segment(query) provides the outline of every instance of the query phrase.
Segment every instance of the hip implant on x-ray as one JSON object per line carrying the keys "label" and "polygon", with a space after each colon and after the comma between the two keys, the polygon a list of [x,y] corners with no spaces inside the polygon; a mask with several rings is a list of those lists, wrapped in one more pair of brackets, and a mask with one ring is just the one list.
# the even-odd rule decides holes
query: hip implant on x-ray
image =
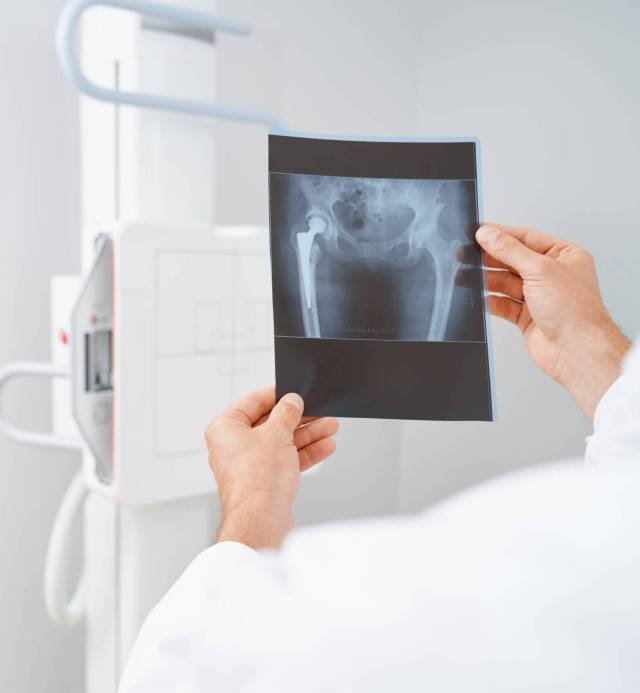
{"label": "hip implant on x-ray", "polygon": [[[476,214],[475,182],[464,180],[421,180],[272,173],[272,254],[277,281],[282,285],[276,317],[276,331],[279,336],[295,336],[311,338],[428,341],[471,341],[483,338],[480,271],[477,287],[461,286],[456,282],[464,245],[466,252],[464,263],[469,266],[469,244],[475,230]],[[479,267],[479,254],[475,263]]]}

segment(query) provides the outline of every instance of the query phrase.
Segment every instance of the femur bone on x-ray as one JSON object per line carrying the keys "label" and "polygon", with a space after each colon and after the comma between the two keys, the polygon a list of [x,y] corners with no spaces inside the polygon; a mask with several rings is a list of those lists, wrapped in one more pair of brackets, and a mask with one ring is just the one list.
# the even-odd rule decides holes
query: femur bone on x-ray
{"label": "femur bone on x-ray", "polygon": [[[391,276],[397,278],[408,272],[423,272],[429,275],[422,278],[430,292],[403,297],[403,301],[425,301],[410,312],[424,321],[417,331],[428,341],[444,341],[452,303],[456,273],[459,267],[458,250],[464,239],[467,206],[465,181],[419,180],[294,175],[306,209],[303,221],[295,224],[291,231],[297,259],[301,309],[305,336],[319,338],[324,336],[319,311],[317,267],[326,254],[343,267],[357,266],[366,270],[374,283],[380,278]],[[415,324],[411,334],[417,334]],[[397,334],[390,338],[405,338]],[[342,319],[353,320],[353,315]]]}

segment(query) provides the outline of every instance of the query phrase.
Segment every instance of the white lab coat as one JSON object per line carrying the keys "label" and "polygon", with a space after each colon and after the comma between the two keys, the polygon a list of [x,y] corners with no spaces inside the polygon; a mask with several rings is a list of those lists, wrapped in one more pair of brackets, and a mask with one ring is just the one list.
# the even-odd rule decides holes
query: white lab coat
{"label": "white lab coat", "polygon": [[418,516],[342,523],[296,530],[278,553],[260,553],[238,543],[225,542],[207,549],[194,561],[149,616],[139,636],[122,681],[120,693],[347,692],[437,691],[441,693],[604,692],[640,691],[640,346],[636,346],[620,379],[610,388],[598,407],[584,463],[547,464],[485,483],[462,493]]}

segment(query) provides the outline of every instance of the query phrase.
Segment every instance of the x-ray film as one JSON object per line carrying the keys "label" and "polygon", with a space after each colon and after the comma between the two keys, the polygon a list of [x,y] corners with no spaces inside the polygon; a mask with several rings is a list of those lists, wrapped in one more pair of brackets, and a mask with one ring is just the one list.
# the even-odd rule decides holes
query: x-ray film
{"label": "x-ray film", "polygon": [[305,398],[305,414],[379,418],[447,420],[493,420],[492,374],[481,253],[473,238],[479,224],[478,145],[475,140],[437,141],[395,141],[330,139],[273,133],[269,138],[270,227],[274,316],[277,395],[296,391]]}

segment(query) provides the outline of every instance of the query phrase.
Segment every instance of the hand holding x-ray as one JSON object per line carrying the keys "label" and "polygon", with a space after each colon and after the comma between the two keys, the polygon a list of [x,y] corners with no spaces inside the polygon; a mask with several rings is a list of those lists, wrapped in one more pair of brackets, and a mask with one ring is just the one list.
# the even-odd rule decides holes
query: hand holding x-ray
{"label": "hand holding x-ray", "polygon": [[[550,376],[566,387],[586,414],[591,417],[599,400],[620,373],[622,360],[630,344],[612,320],[602,303],[594,261],[588,252],[576,245],[534,230],[494,224],[482,226],[475,235],[487,254],[489,299],[489,311],[519,326],[534,361]],[[335,418],[301,419],[303,404],[299,396],[290,393],[276,404],[273,387],[247,395],[220,414],[207,430],[210,463],[217,480],[223,511],[223,520],[218,539],[238,541],[256,547],[278,547],[293,525],[293,505],[298,491],[300,473],[330,456],[336,448],[332,436],[337,432],[338,424]],[[463,268],[455,281],[464,286],[466,273]],[[459,253],[459,260],[464,266],[464,253]]]}
{"label": "hand holding x-ray", "polygon": [[603,394],[618,376],[622,359],[631,344],[615,324],[603,304],[593,258],[586,250],[574,244],[531,229],[494,224],[481,227],[475,236],[488,255],[489,276],[488,289],[502,296],[489,296],[489,311],[517,325],[522,332],[530,354],[543,371],[568,389],[586,415],[592,419],[596,407]]}
{"label": "hand holding x-ray", "polygon": [[274,387],[267,388],[247,394],[218,415],[207,428],[205,435],[209,452],[209,461],[217,482],[222,511],[222,522],[218,535],[218,541],[239,541],[255,548],[277,548],[293,525],[293,504],[298,492],[300,474],[329,457],[335,450],[334,436],[338,429],[338,420],[328,417],[316,419],[302,416],[304,404],[299,395],[291,392],[276,403]]}

